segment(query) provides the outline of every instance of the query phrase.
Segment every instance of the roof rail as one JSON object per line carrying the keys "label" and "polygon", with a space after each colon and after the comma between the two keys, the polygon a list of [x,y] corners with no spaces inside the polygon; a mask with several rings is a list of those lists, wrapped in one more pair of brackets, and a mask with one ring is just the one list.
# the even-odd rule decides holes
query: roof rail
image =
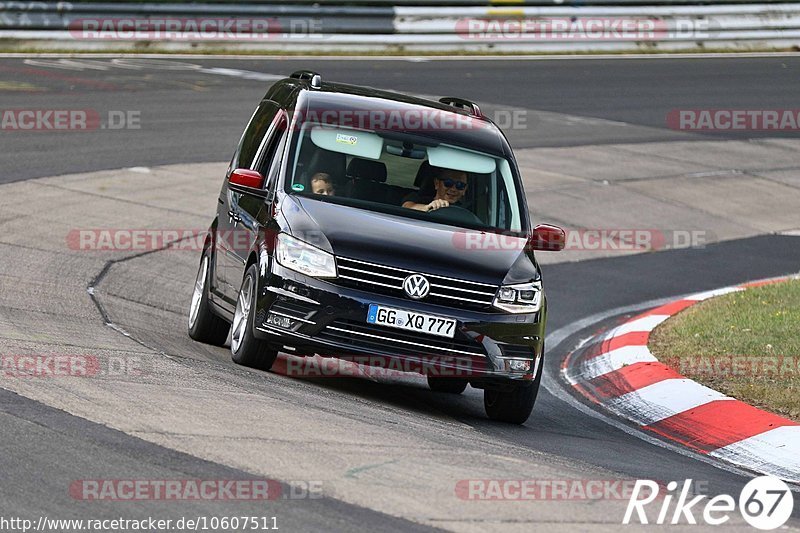
{"label": "roof rail", "polygon": [[299,70],[291,74],[290,78],[301,80],[309,81],[312,87],[317,88],[321,87],[322,80],[321,76],[317,73],[313,71],[309,70]]}
{"label": "roof rail", "polygon": [[450,106],[469,111],[472,116],[483,118],[483,115],[478,105],[468,100],[456,97],[444,97],[439,99],[439,102]]}

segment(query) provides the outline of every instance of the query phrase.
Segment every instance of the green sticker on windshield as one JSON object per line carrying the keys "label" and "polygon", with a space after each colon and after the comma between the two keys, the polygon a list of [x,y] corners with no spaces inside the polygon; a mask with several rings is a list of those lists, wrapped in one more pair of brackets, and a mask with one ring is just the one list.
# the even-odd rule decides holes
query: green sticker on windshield
{"label": "green sticker on windshield", "polygon": [[296,183],[292,185],[292,188],[294,191],[301,192],[305,189],[304,185],[300,183]]}

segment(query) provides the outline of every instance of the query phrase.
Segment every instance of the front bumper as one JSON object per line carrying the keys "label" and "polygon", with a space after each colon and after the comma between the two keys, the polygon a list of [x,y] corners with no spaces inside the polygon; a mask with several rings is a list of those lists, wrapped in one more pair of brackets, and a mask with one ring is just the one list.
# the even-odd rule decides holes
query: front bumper
{"label": "front bumper", "polygon": [[[337,285],[335,280],[320,280],[291,271],[270,260],[271,265],[262,265],[255,319],[255,336],[276,348],[297,355],[319,355],[389,366],[398,370],[465,379],[477,387],[495,386],[510,381],[531,381],[541,368],[546,314],[546,299],[538,313],[522,314],[471,310],[373,293]],[[457,319],[457,332],[452,339],[366,323],[367,312],[371,303]]]}

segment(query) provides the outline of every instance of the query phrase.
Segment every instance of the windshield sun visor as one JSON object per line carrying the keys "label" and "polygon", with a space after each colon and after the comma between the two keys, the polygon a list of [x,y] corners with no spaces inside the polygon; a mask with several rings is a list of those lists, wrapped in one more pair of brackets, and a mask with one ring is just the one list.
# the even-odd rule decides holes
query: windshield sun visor
{"label": "windshield sun visor", "polygon": [[311,129],[311,141],[318,147],[326,150],[343,153],[357,157],[376,160],[381,157],[384,140],[378,135],[372,132],[340,128],[324,127],[320,126]]}
{"label": "windshield sun visor", "polygon": [[427,150],[429,162],[431,166],[481,174],[489,174],[494,172],[496,168],[496,160],[489,156],[447,146],[429,147]]}

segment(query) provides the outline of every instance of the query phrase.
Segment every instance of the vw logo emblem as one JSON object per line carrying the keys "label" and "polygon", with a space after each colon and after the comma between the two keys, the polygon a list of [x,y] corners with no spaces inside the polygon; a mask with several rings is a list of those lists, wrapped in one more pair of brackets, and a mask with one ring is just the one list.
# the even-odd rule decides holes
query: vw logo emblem
{"label": "vw logo emblem", "polygon": [[403,285],[404,290],[408,296],[414,299],[421,299],[426,297],[430,291],[430,283],[425,277],[419,274],[412,274],[405,278]]}

